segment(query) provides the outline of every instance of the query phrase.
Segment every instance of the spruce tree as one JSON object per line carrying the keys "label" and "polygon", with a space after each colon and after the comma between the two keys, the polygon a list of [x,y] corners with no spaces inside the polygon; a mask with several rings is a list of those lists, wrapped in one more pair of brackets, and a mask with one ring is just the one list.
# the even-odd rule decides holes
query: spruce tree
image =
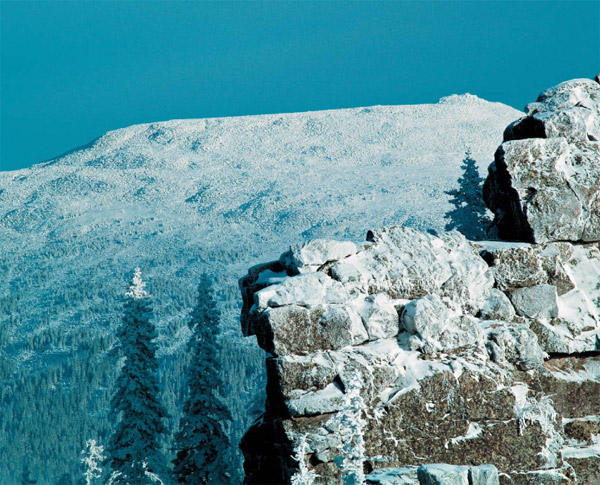
{"label": "spruce tree", "polygon": [[445,227],[446,231],[456,229],[468,238],[475,240],[480,240],[486,238],[486,231],[491,222],[487,214],[487,209],[483,200],[482,189],[484,180],[480,177],[476,162],[471,156],[470,151],[467,151],[463,160],[462,169],[463,173],[458,180],[459,188],[444,192],[452,197],[449,202],[455,207],[445,214],[445,218],[449,220]]}
{"label": "spruce tree", "polygon": [[119,419],[108,450],[108,462],[112,471],[111,478],[113,484],[123,483],[139,485],[157,483],[154,474],[162,475],[166,473],[165,463],[160,448],[159,437],[165,430],[163,420],[166,416],[166,412],[159,399],[160,393],[158,382],[158,365],[156,357],[157,345],[155,341],[157,333],[151,321],[152,309],[150,298],[144,288],[140,269],[136,268],[129,290],[126,294],[122,323],[117,333],[125,360],[116,384],[117,389],[111,403],[114,416]]}
{"label": "spruce tree", "polygon": [[220,314],[215,301],[211,282],[207,275],[202,275],[198,290],[197,304],[190,314],[189,324],[192,334],[189,344],[189,350],[191,354],[191,361],[188,371],[187,383],[189,393],[183,408],[183,415],[176,438],[177,457],[173,460],[175,476],[178,482],[187,484],[226,483],[230,481],[223,458],[228,455],[229,441],[222,424],[231,420],[231,415],[220,399],[219,393],[223,388],[218,357],[220,348],[218,342]]}

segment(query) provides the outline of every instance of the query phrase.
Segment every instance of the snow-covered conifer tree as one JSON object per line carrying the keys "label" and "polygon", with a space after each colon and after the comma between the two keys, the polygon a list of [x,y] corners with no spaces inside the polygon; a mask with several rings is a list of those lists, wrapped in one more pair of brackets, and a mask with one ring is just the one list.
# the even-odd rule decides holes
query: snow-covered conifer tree
{"label": "snow-covered conifer tree", "polygon": [[165,461],[160,450],[159,437],[166,430],[162,421],[166,416],[166,412],[160,401],[160,391],[158,383],[158,365],[156,357],[157,344],[155,342],[157,332],[150,320],[152,313],[151,303],[143,282],[140,269],[136,268],[129,290],[126,294],[123,319],[117,334],[125,360],[116,384],[117,389],[112,401],[112,410],[118,421],[108,451],[108,462],[112,471],[111,482],[117,484],[123,483],[140,485],[157,483],[148,476],[148,472],[159,475],[166,473]]}
{"label": "snow-covered conifer tree", "polygon": [[83,476],[86,485],[91,485],[95,479],[102,477],[102,469],[100,465],[105,458],[103,452],[105,447],[98,445],[95,439],[91,439],[86,442],[85,447],[81,454],[82,456],[80,460],[83,468]]}
{"label": "snow-covered conifer tree", "polygon": [[188,386],[189,394],[184,406],[183,413],[176,439],[177,455],[173,462],[175,475],[179,483],[193,484],[216,483],[228,483],[227,467],[224,458],[228,454],[229,442],[223,426],[226,422],[231,420],[231,416],[218,394],[223,388],[223,383],[219,372],[218,345],[220,314],[215,301],[211,282],[208,276],[202,275],[198,290],[197,304],[190,314],[189,325],[192,331],[189,347],[192,359],[188,371]]}
{"label": "snow-covered conifer tree", "polygon": [[365,483],[364,467],[365,455],[365,451],[363,430],[366,422],[363,416],[366,409],[364,401],[360,394],[360,390],[362,387],[362,378],[360,372],[354,372],[349,376],[344,399],[344,406],[339,415],[340,429],[340,433],[343,441],[341,461],[341,468],[344,485],[361,485]]}
{"label": "snow-covered conifer tree", "polygon": [[306,435],[302,435],[294,456],[294,460],[298,463],[299,467],[298,471],[294,475],[291,480],[291,485],[312,485],[314,481],[319,475],[313,470],[309,470],[306,461],[306,456],[307,446]]}

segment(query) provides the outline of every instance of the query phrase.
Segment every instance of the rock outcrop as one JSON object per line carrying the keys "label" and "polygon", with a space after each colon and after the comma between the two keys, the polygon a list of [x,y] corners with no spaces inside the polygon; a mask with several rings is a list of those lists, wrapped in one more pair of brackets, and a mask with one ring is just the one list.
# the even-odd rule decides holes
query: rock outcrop
{"label": "rock outcrop", "polygon": [[526,116],[509,125],[504,134],[504,142],[497,151],[484,187],[484,200],[495,215],[495,223],[500,239],[541,243],[551,241],[590,242],[600,240],[600,84],[594,80],[577,79],[565,82],[547,90],[539,96],[537,101],[526,106]]}
{"label": "rock outcrop", "polygon": [[[317,483],[340,483],[340,464],[355,433],[360,433],[365,444],[355,448],[369,483],[522,484],[600,484],[600,233],[597,176],[600,167],[585,159],[570,172],[562,155],[532,147],[547,143],[597,150],[595,118],[587,112],[598,107],[592,81],[573,81],[544,92],[526,118],[509,126],[499,153],[515,153],[509,164],[497,156],[486,185],[487,202],[495,211],[500,236],[513,226],[512,238],[530,242],[471,242],[456,231],[433,236],[402,226],[368,231],[365,244],[318,240],[290,248],[279,260],[254,267],[239,281],[244,303],[241,320],[244,335],[254,335],[267,353],[267,399],[265,413],[247,433],[242,443],[247,483],[289,483],[299,464],[292,458],[305,438],[309,468],[318,474]],[[532,195],[522,199],[521,182],[543,165],[545,172],[536,174],[535,196],[567,197],[574,190],[573,180],[581,181],[578,215],[568,225],[569,211],[558,217]],[[524,145],[532,156],[517,163],[517,148]],[[363,417],[348,429],[349,410]],[[533,133],[547,138],[517,139]],[[557,174],[572,177],[561,183]]]}

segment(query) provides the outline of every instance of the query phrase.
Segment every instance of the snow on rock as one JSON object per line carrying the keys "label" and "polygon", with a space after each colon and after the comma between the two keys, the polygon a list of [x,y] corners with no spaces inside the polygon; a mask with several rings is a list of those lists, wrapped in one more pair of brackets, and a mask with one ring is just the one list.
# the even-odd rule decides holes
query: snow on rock
{"label": "snow on rock", "polygon": [[510,125],[505,132],[505,141],[497,151],[484,187],[484,197],[487,205],[495,214],[494,223],[502,239],[528,241],[540,243],[551,241],[600,241],[600,84],[591,80],[577,79],[562,83],[542,93],[536,102],[526,106],[527,116]]}
{"label": "snow on rock", "polygon": [[495,288],[490,291],[490,296],[481,309],[481,318],[488,320],[497,320],[512,321],[516,313],[514,308],[509,298],[501,291]]}
{"label": "snow on rock", "polygon": [[470,311],[480,307],[489,295],[493,282],[489,269],[461,234],[457,232],[446,233],[440,237],[433,236],[405,227],[392,227],[368,232],[367,240],[372,243],[356,253],[331,267],[331,276],[349,287],[368,294],[384,292],[392,298],[412,299],[429,294],[436,294],[448,298],[460,307]]}
{"label": "snow on rock", "polygon": [[349,297],[347,292],[343,286],[338,282],[330,278],[325,274],[321,272],[315,272],[302,275],[296,278],[287,279],[279,285],[271,285],[255,294],[255,302],[257,309],[261,310],[269,307],[280,307],[294,303],[301,306],[309,308],[319,303],[328,304],[339,304],[347,301]]}
{"label": "snow on rock", "polygon": [[487,321],[483,323],[487,333],[487,344],[492,361],[502,364],[509,362],[522,370],[529,370],[538,368],[543,364],[544,358],[544,353],[538,343],[538,339],[535,333],[529,329],[528,325],[520,324],[511,324],[499,321]]}
{"label": "snow on rock", "polygon": [[306,272],[315,271],[328,262],[333,261],[337,261],[353,254],[357,251],[356,245],[350,241],[345,241],[341,242],[322,239],[318,239],[305,243],[292,246],[288,252],[282,254],[280,261],[286,268],[290,274],[297,274]]}
{"label": "snow on rock", "polygon": [[369,485],[419,485],[419,481],[417,475],[418,466],[406,466],[408,467],[394,468],[382,468],[375,470],[366,476],[366,483]]}
{"label": "snow on rock", "polygon": [[494,465],[484,464],[486,465],[474,466],[470,467],[469,473],[470,475],[470,485],[499,485],[499,474],[497,469]]}
{"label": "snow on rock", "polygon": [[404,329],[419,338],[412,340],[411,346],[419,349],[426,353],[445,351],[451,351],[464,346],[477,346],[483,342],[483,333],[478,320],[469,315],[461,315],[452,317],[449,309],[437,295],[427,295],[412,301],[405,306],[402,315],[402,324]]}
{"label": "snow on rock", "polygon": [[420,484],[425,485],[469,485],[468,474],[469,476],[469,468],[465,466],[455,466],[443,464],[430,464],[418,467],[417,474]]}
{"label": "snow on rock", "polygon": [[369,340],[376,340],[396,336],[399,332],[399,327],[398,312],[393,300],[388,297],[386,293],[380,293],[373,295],[360,295],[353,303],[361,317],[369,336]]}
{"label": "snow on rock", "polygon": [[479,485],[499,485],[499,479],[498,470],[492,465],[484,465],[467,467],[442,464],[430,464],[419,467],[411,466],[396,468],[382,468],[374,471],[365,477],[368,485]]}

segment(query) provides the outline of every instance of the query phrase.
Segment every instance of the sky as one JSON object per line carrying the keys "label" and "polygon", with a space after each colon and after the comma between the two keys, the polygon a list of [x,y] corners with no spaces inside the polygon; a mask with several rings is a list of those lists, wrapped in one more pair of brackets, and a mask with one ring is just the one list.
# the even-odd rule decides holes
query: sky
{"label": "sky", "polygon": [[287,2],[114,1],[24,1],[0,0],[1,33],[0,170],[14,170],[47,160],[90,142],[107,131],[135,124],[181,118],[199,118],[302,111],[378,105],[430,103],[450,94],[467,92],[521,109],[547,87],[568,79],[594,76],[600,69],[600,1],[443,1]]}

